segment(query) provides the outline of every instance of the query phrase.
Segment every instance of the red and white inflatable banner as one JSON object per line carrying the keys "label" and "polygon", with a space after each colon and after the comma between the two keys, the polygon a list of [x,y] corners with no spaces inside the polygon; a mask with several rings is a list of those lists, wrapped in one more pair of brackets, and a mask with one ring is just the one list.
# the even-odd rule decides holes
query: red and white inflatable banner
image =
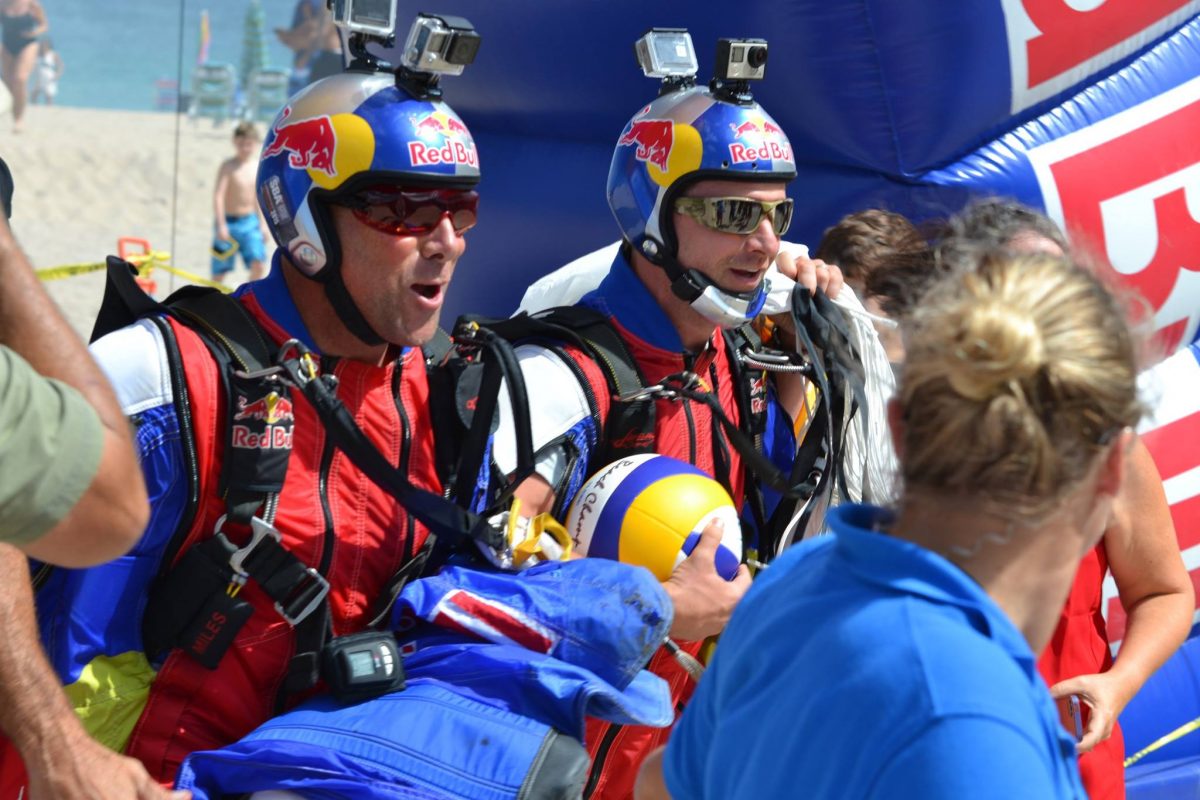
{"label": "red and white inflatable banner", "polygon": [[1142,49],[1147,43],[1173,30],[1200,10],[1198,0],[1002,0],[1008,44],[1012,82],[1012,111],[1014,115],[1083,81],[1122,59]]}
{"label": "red and white inflatable banner", "polygon": [[1153,306],[1156,326],[1168,353],[1194,339],[1200,324],[1200,142],[1200,78],[1196,78],[1126,110],[1027,151],[1050,217],[1071,232],[1072,240],[1094,248],[1113,266],[1116,278],[1137,290]]}

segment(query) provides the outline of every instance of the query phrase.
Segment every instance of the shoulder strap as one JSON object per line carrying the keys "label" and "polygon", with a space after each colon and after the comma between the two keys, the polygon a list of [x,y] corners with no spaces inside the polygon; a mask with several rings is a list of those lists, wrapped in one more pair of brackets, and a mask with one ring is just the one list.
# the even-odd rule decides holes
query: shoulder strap
{"label": "shoulder strap", "polygon": [[614,396],[630,394],[644,387],[645,381],[631,353],[607,317],[600,312],[584,306],[565,306],[553,308],[531,315],[525,313],[503,320],[490,321],[487,326],[500,336],[514,343],[544,340],[564,342],[584,351],[594,358],[604,374]]}
{"label": "shoulder strap", "polygon": [[94,342],[103,336],[131,324],[140,318],[157,313],[166,313],[165,307],[145,292],[134,280],[138,270],[131,263],[109,255],[106,260],[106,283],[100,309],[97,315],[89,341]]}
{"label": "shoulder strap", "polygon": [[[523,314],[495,323],[493,330],[513,342],[535,342],[566,343],[582,351],[597,365],[604,378],[610,399],[608,417],[600,420],[598,409],[592,409],[597,429],[604,432],[601,440],[604,444],[592,455],[590,469],[628,455],[655,452],[656,410],[654,397],[642,394],[646,381],[632,354],[608,317],[596,310],[583,306],[564,306],[544,310],[533,315]],[[588,380],[577,373],[580,382]],[[584,386],[585,392],[590,392],[590,386]]]}
{"label": "shoulder strap", "polygon": [[292,409],[288,386],[264,373],[274,362],[272,347],[262,329],[240,302],[216,289],[193,286],[184,287],[159,304],[135,283],[136,267],[111,255],[107,260],[107,279],[105,292],[92,335],[93,340],[146,316],[168,315],[197,332],[208,347],[218,365],[225,389],[228,412],[226,451],[220,483],[231,520],[246,524],[268,497],[282,490],[291,445]]}

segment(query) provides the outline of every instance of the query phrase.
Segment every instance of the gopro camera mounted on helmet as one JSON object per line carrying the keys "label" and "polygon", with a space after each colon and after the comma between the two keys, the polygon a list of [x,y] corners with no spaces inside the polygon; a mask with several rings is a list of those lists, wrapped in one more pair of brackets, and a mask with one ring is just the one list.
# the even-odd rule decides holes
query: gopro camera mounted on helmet
{"label": "gopro camera mounted on helmet", "polygon": [[353,58],[348,67],[348,71],[367,72],[391,71],[392,66],[366,50],[367,43],[374,42],[386,48],[395,43],[396,0],[327,0],[327,7],[331,9],[334,23],[346,34],[347,46]]}
{"label": "gopro camera mounted on helmet", "polygon": [[366,34],[375,38],[385,39],[393,36],[396,22],[396,0],[331,0],[334,22],[340,27],[347,31]]}
{"label": "gopro camera mounted on helmet", "polygon": [[437,85],[441,75],[459,75],[475,57],[482,39],[469,21],[462,17],[419,13],[409,32],[400,57],[400,65],[395,68],[366,49],[368,44],[373,42],[387,49],[395,45],[396,0],[327,0],[327,5],[332,10],[335,24],[347,33],[348,48],[353,56],[348,71],[378,72],[395,70],[397,85],[416,99],[436,99],[442,95]]}
{"label": "gopro camera mounted on helmet", "polygon": [[481,39],[469,21],[461,17],[420,13],[410,30],[403,52],[402,64],[411,70],[452,75],[460,75],[465,66],[473,62],[477,53]]}
{"label": "gopro camera mounted on helmet", "polygon": [[694,86],[698,65],[692,40],[687,30],[683,28],[652,28],[634,43],[635,56],[646,77],[659,78],[663,81],[660,95]]}
{"label": "gopro camera mounted on helmet", "polygon": [[409,33],[402,52],[401,65],[397,71],[397,83],[416,98],[436,98],[442,93],[437,84],[442,75],[459,75],[475,58],[482,40],[469,21],[462,17],[419,13]]}
{"label": "gopro camera mounted on helmet", "polygon": [[757,38],[741,39],[718,38],[714,75],[710,87],[714,94],[720,99],[741,104],[753,103],[749,82],[764,79],[768,53],[767,40]]}

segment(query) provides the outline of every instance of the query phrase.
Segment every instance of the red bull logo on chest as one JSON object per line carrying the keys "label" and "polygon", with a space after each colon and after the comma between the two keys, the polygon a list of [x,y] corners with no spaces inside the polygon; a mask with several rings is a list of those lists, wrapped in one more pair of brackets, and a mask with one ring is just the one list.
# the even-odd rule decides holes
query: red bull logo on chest
{"label": "red bull logo on chest", "polygon": [[414,118],[414,130],[418,138],[407,143],[410,161],[414,167],[442,164],[460,164],[472,167],[478,167],[478,158],[474,143],[466,126],[458,119],[442,111],[435,111],[418,118]]}
{"label": "red bull logo on chest", "polygon": [[329,115],[287,122],[291,113],[291,107],[284,109],[274,130],[274,137],[262,152],[262,160],[285,152],[289,153],[289,164],[296,169],[312,169],[333,177],[337,174],[334,160],[337,146],[337,135]]}
{"label": "red bull logo on chest", "polygon": [[[291,400],[273,392],[251,401],[239,394],[233,416],[231,443],[233,447],[256,449],[286,449],[292,446],[292,424],[294,420],[294,407]],[[245,423],[238,425],[239,420]]]}
{"label": "red bull logo on chest", "polygon": [[731,123],[730,127],[736,140],[728,145],[731,164],[738,164],[759,161],[793,161],[793,156],[791,147],[781,129],[770,121],[762,117],[747,119],[736,125]]}
{"label": "red bull logo on chest", "polygon": [[668,167],[668,161],[674,142],[674,124],[671,120],[637,119],[630,123],[628,130],[621,135],[617,146],[636,146],[635,156],[637,160],[653,164],[665,172]]}

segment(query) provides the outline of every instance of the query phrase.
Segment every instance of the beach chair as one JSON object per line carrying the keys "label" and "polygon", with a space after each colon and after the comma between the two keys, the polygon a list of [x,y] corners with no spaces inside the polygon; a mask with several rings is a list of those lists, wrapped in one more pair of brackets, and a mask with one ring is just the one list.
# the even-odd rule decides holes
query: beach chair
{"label": "beach chair", "polygon": [[193,119],[200,117],[211,117],[214,121],[214,125],[219,125],[232,116],[232,108],[237,88],[237,80],[236,73],[232,65],[215,63],[198,65],[192,73],[192,97],[188,114]]}
{"label": "beach chair", "polygon": [[281,68],[262,68],[251,72],[246,89],[248,100],[244,115],[246,120],[270,122],[287,102],[289,95],[289,71]]}

